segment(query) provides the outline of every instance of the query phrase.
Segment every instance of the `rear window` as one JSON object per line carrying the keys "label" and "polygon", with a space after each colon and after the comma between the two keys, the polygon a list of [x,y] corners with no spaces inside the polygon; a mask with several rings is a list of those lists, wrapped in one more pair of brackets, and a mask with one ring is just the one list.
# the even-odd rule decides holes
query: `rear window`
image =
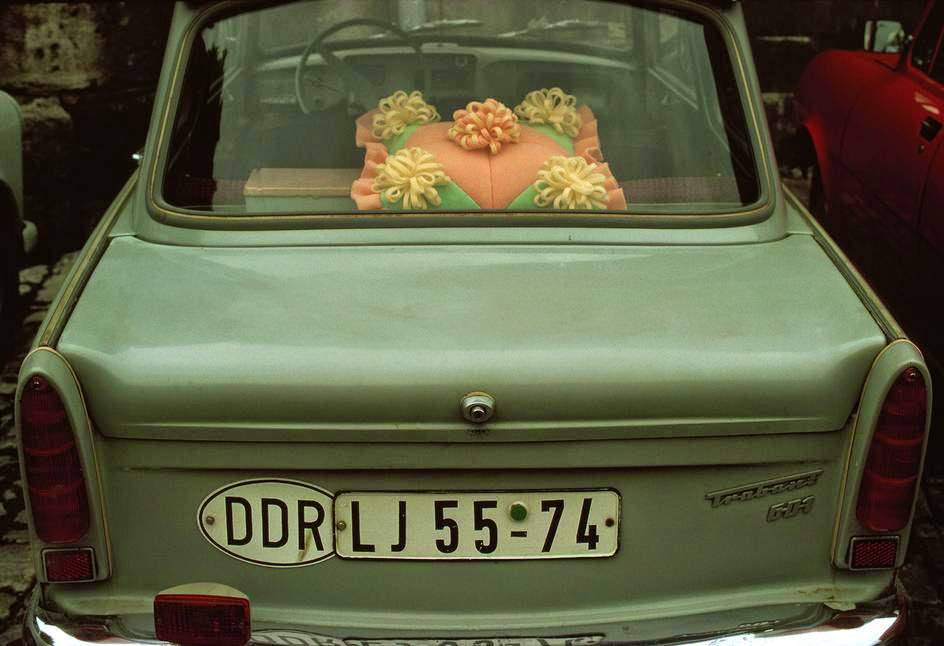
{"label": "rear window", "polygon": [[739,210],[759,200],[758,168],[741,94],[725,42],[715,26],[701,15],[642,3],[638,5],[587,0],[494,2],[490,0],[308,0],[226,15],[203,26],[189,54],[163,170],[163,200],[173,207],[221,216],[316,213],[509,211],[690,213]]}

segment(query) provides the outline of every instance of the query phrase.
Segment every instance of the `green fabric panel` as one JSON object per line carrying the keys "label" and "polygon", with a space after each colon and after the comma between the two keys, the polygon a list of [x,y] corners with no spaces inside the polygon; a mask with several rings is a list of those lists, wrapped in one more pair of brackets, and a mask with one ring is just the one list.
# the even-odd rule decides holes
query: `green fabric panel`
{"label": "green fabric panel", "polygon": [[512,201],[505,209],[521,211],[528,210],[557,210],[552,207],[554,206],[540,207],[534,203],[534,199],[537,195],[537,190],[532,185]]}
{"label": "green fabric panel", "polygon": [[437,188],[443,203],[436,209],[451,210],[481,210],[481,206],[477,203],[463,190],[454,181],[448,184]]}
{"label": "green fabric panel", "polygon": [[402,210],[402,201],[397,203],[392,203],[387,200],[381,192],[380,197],[383,209],[388,210]]}
{"label": "green fabric panel", "polygon": [[532,184],[532,186],[530,186],[510,203],[506,208],[508,210],[543,210],[542,207],[538,207],[534,202],[534,199],[537,195],[537,191]]}
{"label": "green fabric panel", "polygon": [[388,151],[388,154],[394,154],[403,147],[407,140],[420,125],[420,124],[406,126],[404,132],[388,139],[383,142]]}
{"label": "green fabric panel", "polygon": [[527,126],[542,134],[546,135],[557,143],[569,153],[572,157],[574,153],[574,144],[572,139],[563,134],[558,133],[552,126],[542,124],[536,125],[527,124]]}
{"label": "green fabric panel", "polygon": [[[451,182],[445,185],[436,187],[442,201],[441,205],[426,210],[430,211],[447,210],[481,210],[481,207],[454,182]],[[402,200],[395,203],[388,202],[381,193],[381,201],[384,209],[398,211],[404,211]]]}

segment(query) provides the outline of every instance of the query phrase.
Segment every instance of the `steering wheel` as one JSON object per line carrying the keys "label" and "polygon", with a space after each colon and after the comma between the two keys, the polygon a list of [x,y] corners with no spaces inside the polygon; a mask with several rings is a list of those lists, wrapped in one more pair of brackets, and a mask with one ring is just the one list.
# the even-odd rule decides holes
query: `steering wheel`
{"label": "steering wheel", "polygon": [[412,40],[406,32],[393,23],[373,18],[355,18],[339,22],[319,34],[311,41],[302,54],[296,67],[294,80],[296,99],[303,114],[312,114],[312,109],[306,102],[302,88],[303,82],[310,80],[305,75],[305,68],[312,52],[317,52],[329,67],[339,70],[344,81],[345,89],[349,96],[349,105],[359,105],[366,110],[376,105],[381,97],[373,83],[336,55],[325,44],[325,40],[330,36],[342,30],[356,26],[376,26],[393,33],[412,47],[419,57],[423,56],[420,43]]}

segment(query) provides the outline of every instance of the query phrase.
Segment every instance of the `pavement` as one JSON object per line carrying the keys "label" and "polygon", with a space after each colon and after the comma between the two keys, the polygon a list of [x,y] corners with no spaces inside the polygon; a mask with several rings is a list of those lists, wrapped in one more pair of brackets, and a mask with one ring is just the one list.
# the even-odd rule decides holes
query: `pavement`
{"label": "pavement", "polygon": [[35,574],[30,552],[27,524],[17,453],[13,420],[13,402],[19,366],[29,348],[50,303],[56,294],[77,254],[69,253],[52,266],[36,265],[20,272],[20,291],[26,305],[25,318],[18,340],[19,352],[0,368],[0,645],[20,644],[20,625],[28,597],[35,584]]}
{"label": "pavement", "polygon": [[[69,253],[52,266],[38,265],[21,271],[21,292],[27,305],[25,320],[20,332],[19,353],[6,363],[0,372],[0,645],[20,644],[20,626],[26,602],[35,582],[35,574],[30,556],[23,497],[14,435],[12,402],[20,363],[27,352],[50,303],[56,294],[77,254]],[[927,476],[923,485],[923,495],[919,498],[907,561],[900,574],[911,603],[911,627],[907,646],[944,646],[944,476]],[[799,192],[804,191],[801,183],[797,182]]]}
{"label": "pavement", "polygon": [[911,604],[911,621],[908,646],[936,646],[944,644],[944,548],[944,476],[926,477],[923,488],[923,495],[919,497],[906,563],[900,574]]}

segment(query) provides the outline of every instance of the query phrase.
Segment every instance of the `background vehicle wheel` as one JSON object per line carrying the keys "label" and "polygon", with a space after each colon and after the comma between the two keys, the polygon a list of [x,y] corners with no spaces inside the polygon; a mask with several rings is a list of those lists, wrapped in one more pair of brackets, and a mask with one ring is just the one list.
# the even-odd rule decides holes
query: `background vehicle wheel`
{"label": "background vehicle wheel", "polygon": [[0,235],[0,359],[4,359],[14,349],[20,322],[19,267],[21,245],[19,239],[11,231],[2,231]]}
{"label": "background vehicle wheel", "polygon": [[[822,174],[817,164],[812,167],[808,210],[831,237],[839,241],[841,245],[850,243],[843,236],[844,232],[841,225],[830,208],[826,198],[822,180]],[[843,247],[847,254],[851,251],[847,248]]]}
{"label": "background vehicle wheel", "polygon": [[808,206],[810,213],[816,217],[820,222],[824,222],[827,217],[827,206],[821,177],[821,173],[818,165],[814,165],[811,175],[811,184],[809,202]]}

